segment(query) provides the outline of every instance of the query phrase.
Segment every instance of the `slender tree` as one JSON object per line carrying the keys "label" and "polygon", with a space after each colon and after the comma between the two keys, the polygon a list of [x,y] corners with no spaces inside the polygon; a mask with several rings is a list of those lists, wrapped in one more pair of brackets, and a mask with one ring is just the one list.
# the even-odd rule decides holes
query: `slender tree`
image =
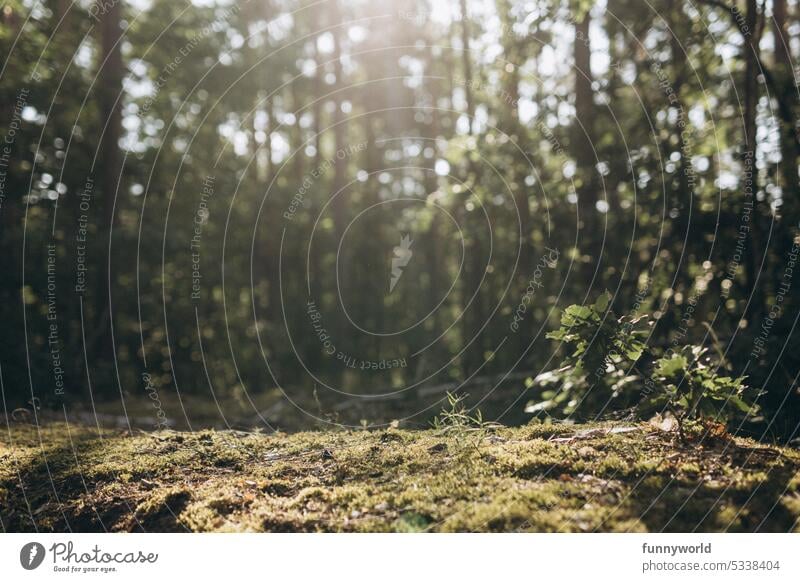
{"label": "slender tree", "polygon": [[744,36],[744,57],[745,65],[743,84],[744,90],[742,118],[743,132],[742,173],[741,182],[745,195],[745,213],[748,206],[752,209],[750,246],[746,261],[750,299],[752,307],[751,318],[756,321],[763,310],[765,276],[758,285],[761,264],[764,223],[762,215],[762,209],[757,196],[759,187],[758,170],[756,165],[757,135],[757,109],[759,97],[760,55],[760,41],[763,28],[763,17],[760,13],[757,0],[746,0],[745,27],[740,30]]}
{"label": "slender tree", "polygon": [[797,139],[794,116],[796,105],[797,91],[794,85],[794,78],[790,50],[789,13],[786,0],[773,0],[773,18],[772,27],[774,47],[775,71],[776,82],[783,98],[789,106],[791,115],[782,117],[780,121],[781,125],[780,144],[781,154],[780,173],[784,210],[793,217],[797,217],[797,209],[800,204],[800,185],[798,181],[797,154]]}
{"label": "slender tree", "polygon": [[[472,204],[476,207],[470,212],[462,213],[467,230],[465,277],[466,282],[463,305],[465,310],[463,316],[464,340],[467,345],[464,361],[464,375],[470,375],[482,364],[485,348],[485,335],[482,328],[485,316],[484,301],[484,290],[481,284],[485,272],[481,233],[482,224],[477,220],[479,197],[479,190],[481,186],[481,166],[476,163],[472,154],[467,152],[467,171],[468,175],[463,200],[465,206]],[[461,18],[461,41],[463,76],[463,88],[466,104],[468,136],[477,142],[478,138],[475,131],[475,108],[473,87],[475,82],[472,69],[471,36],[469,14],[466,0],[460,0]]]}
{"label": "slender tree", "polygon": [[107,364],[114,361],[115,355],[112,331],[111,295],[113,287],[113,271],[111,258],[114,253],[112,235],[115,219],[115,202],[122,180],[121,154],[119,143],[122,128],[121,119],[123,64],[121,46],[122,32],[121,28],[122,2],[101,2],[100,2],[100,43],[98,84],[101,137],[98,146],[98,159],[100,166],[100,212],[98,228],[98,244],[95,249],[97,262],[96,301],[98,319],[92,339],[96,340],[97,358]]}
{"label": "slender tree", "polygon": [[581,253],[588,253],[590,260],[583,267],[582,281],[588,293],[594,286],[602,286],[602,275],[600,247],[602,241],[599,235],[597,217],[598,187],[595,168],[596,157],[595,149],[596,138],[594,132],[594,92],[592,87],[593,79],[591,68],[591,50],[589,33],[591,18],[590,11],[586,5],[580,5],[574,12],[574,31],[573,54],[575,73],[575,119],[571,134],[571,146],[577,167],[578,185],[578,224]]}

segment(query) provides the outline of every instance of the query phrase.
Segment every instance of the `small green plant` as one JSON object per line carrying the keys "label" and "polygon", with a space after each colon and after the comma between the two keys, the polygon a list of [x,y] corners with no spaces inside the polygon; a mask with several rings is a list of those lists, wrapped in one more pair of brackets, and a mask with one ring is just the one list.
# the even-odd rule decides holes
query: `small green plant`
{"label": "small green plant", "polygon": [[748,388],[745,383],[745,376],[735,378],[719,375],[716,371],[719,367],[714,360],[707,355],[707,349],[690,345],[677,352],[666,355],[656,361],[652,377],[657,389],[647,394],[639,404],[638,411],[642,417],[666,410],[672,414],[677,422],[680,435],[684,437],[684,423],[690,419],[709,419],[726,422],[756,413],[758,407],[747,399]]}
{"label": "small green plant", "polygon": [[459,448],[465,448],[471,446],[477,448],[490,432],[502,426],[490,421],[485,421],[480,410],[471,411],[463,404],[468,395],[458,395],[447,391],[447,405],[432,422],[433,428],[443,435],[453,437]]}
{"label": "small green plant", "polygon": [[646,350],[646,338],[651,321],[645,316],[618,316],[610,308],[610,296],[604,292],[593,305],[573,305],[566,308],[562,315],[559,329],[547,334],[547,338],[563,342],[571,350],[563,361],[561,367],[528,380],[527,387],[545,387],[538,402],[530,402],[526,408],[526,412],[571,415],[579,409],[594,414],[611,403],[617,408],[628,406],[635,402],[636,395],[632,382],[637,376],[630,375],[642,358]]}
{"label": "small green plant", "polygon": [[676,420],[680,434],[683,439],[685,421],[692,419],[711,419],[725,423],[754,413],[757,407],[749,402],[744,377],[734,378],[716,373],[721,366],[708,355],[708,350],[700,346],[687,346],[676,352],[671,350],[657,359],[647,345],[647,334],[654,321],[648,315],[634,316],[618,316],[609,308],[609,296],[605,293],[592,306],[572,305],[563,312],[559,329],[546,335],[551,339],[561,341],[571,349],[559,368],[526,381],[526,387],[541,389],[540,398],[527,404],[526,413],[566,416],[581,414],[586,416],[619,410],[628,410],[640,418],[649,418],[659,413],[669,412]]}

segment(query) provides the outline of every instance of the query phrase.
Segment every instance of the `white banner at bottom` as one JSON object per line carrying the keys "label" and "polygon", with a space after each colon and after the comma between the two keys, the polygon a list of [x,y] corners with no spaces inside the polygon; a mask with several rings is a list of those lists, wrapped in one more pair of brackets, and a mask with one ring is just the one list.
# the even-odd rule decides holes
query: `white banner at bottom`
{"label": "white banner at bottom", "polygon": [[232,579],[358,581],[460,580],[540,580],[558,576],[571,580],[735,580],[800,580],[800,535],[794,534],[155,534],[0,534],[0,569],[2,580],[69,580],[96,579],[120,581],[151,579],[228,580]]}

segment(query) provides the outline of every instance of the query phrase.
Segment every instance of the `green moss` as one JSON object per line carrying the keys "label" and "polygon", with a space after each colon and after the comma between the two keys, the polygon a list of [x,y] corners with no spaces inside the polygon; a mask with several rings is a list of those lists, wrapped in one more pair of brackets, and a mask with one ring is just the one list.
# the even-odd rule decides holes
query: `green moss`
{"label": "green moss", "polygon": [[625,426],[606,424],[581,425],[535,425],[458,435],[432,431],[316,432],[265,435],[230,432],[102,434],[77,426],[52,425],[38,429],[18,425],[0,441],[0,518],[8,531],[95,531],[615,531],[786,531],[796,528],[800,514],[800,455],[797,451],[760,445],[749,440],[726,438],[683,446],[671,435],[645,425]]}

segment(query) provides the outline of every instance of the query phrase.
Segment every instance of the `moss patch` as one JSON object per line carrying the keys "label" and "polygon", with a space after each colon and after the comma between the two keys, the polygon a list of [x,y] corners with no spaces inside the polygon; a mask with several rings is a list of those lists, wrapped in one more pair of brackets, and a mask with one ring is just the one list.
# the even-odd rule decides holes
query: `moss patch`
{"label": "moss patch", "polygon": [[722,435],[685,444],[648,425],[591,424],[504,428],[464,436],[433,431],[378,431],[322,432],[271,435],[225,431],[140,433],[133,436],[54,424],[43,427],[15,426],[0,439],[0,517],[5,531],[624,531],[796,531],[800,528],[800,452]]}

